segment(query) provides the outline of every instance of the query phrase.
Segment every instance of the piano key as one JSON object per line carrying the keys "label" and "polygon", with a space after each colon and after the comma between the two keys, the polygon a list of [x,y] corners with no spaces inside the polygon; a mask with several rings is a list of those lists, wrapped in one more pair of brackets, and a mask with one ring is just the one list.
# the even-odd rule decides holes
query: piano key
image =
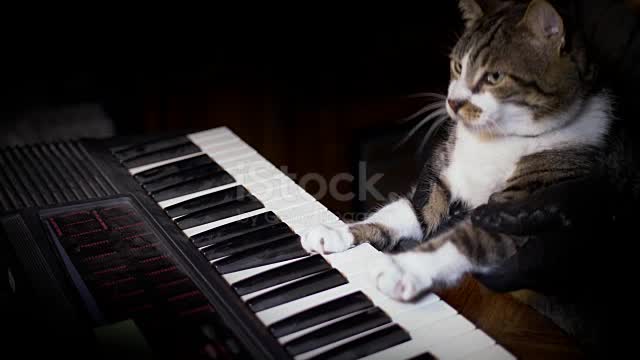
{"label": "piano key", "polygon": [[236,291],[241,296],[304,277],[331,269],[331,266],[319,255],[314,255],[283,266],[258,274],[254,276],[232,284],[232,286]]}
{"label": "piano key", "polygon": [[114,154],[121,162],[129,160],[161,150],[191,143],[190,139],[184,136],[172,137],[174,136],[148,141],[119,149]]}
{"label": "piano key", "polygon": [[171,164],[185,160],[202,155],[207,155],[200,152],[190,154],[176,157],[177,158],[172,158],[152,163],[131,168],[128,169],[129,173],[134,176],[145,171],[166,165]]}
{"label": "piano key", "polygon": [[268,227],[281,222],[281,220],[272,212],[266,212],[254,216],[245,218],[228,224],[205,231],[191,237],[191,241],[198,247],[203,247],[209,245],[215,245],[233,237],[239,236]]}
{"label": "piano key", "polygon": [[264,208],[263,204],[253,196],[249,195],[226,203],[194,212],[181,217],[175,220],[176,224],[182,229],[186,229],[217,221],[221,219],[227,218],[259,209]]}
{"label": "piano key", "polygon": [[130,169],[146,165],[154,164],[155,163],[166,160],[173,159],[183,156],[190,155],[201,152],[201,149],[189,141],[183,143],[153,151],[140,154],[121,161],[124,166]]}
{"label": "piano key", "polygon": [[514,360],[517,358],[511,354],[501,346],[497,344],[495,344],[485,349],[466,356],[463,358],[466,360]]}
{"label": "piano key", "polygon": [[209,176],[220,174],[225,174],[230,175],[216,166],[205,165],[190,169],[171,175],[166,176],[142,185],[145,190],[150,193],[153,194],[165,189]]}
{"label": "piano key", "polygon": [[232,163],[238,160],[246,158],[256,154],[256,151],[250,148],[246,147],[242,147],[240,148],[236,148],[224,153],[214,153],[203,151],[211,157],[211,158],[222,166],[226,168],[228,163]]}
{"label": "piano key", "polygon": [[208,189],[199,191],[167,200],[161,201],[157,204],[164,209],[174,205],[206,195],[223,190],[234,187],[239,185],[236,181],[231,183],[220,186],[215,187]]}
{"label": "piano key", "polygon": [[237,137],[231,130],[226,127],[222,126],[223,127],[219,127],[205,130],[187,135],[188,138],[195,142],[201,141],[201,140],[209,138],[213,138],[217,137],[226,138],[232,137],[237,138]]}
{"label": "piano key", "polygon": [[195,238],[195,236],[208,231],[225,225],[256,216],[261,214],[268,213],[269,209],[265,208],[261,208],[250,212],[235,216],[216,221],[215,222],[203,225],[188,229],[184,229],[183,231],[187,237],[191,238]]}
{"label": "piano key", "polygon": [[200,250],[208,260],[214,260],[240,252],[284,238],[295,234],[285,223],[279,223],[267,228],[265,228],[260,231],[256,231],[240,236],[231,238],[208,247]]}
{"label": "piano key", "polygon": [[372,308],[367,310],[320,328],[316,330],[294,339],[284,344],[285,349],[292,355],[298,355],[335,342],[364,332],[392,322],[391,318],[379,308]]}
{"label": "piano key", "polygon": [[[457,311],[452,307],[442,300],[438,300],[425,306],[417,306],[413,311],[402,312],[398,314],[394,314],[394,321],[406,329],[415,329],[432,324],[438,321],[457,315]],[[415,315],[419,312],[419,316]]]}
{"label": "piano key", "polygon": [[269,328],[273,335],[280,338],[317,325],[325,323],[330,321],[374,306],[373,304],[363,292],[359,291],[338,298],[292,315],[286,318],[272,324]]}
{"label": "piano key", "polygon": [[264,310],[286,303],[342,285],[347,284],[347,279],[338,271],[333,269],[297,281],[272,290],[266,293],[250,299],[246,302],[252,310],[256,312]]}
{"label": "piano key", "polygon": [[151,194],[151,195],[157,202],[173,198],[195,192],[227,184],[233,183],[234,179],[226,172],[214,172],[209,175],[179,184],[159,191]]}
{"label": "piano key", "polygon": [[256,315],[265,325],[269,326],[292,315],[301,312],[342,297],[359,291],[359,289],[351,284],[346,284],[341,286],[333,288],[323,292],[318,293],[265,310],[256,313]]}
{"label": "piano key", "polygon": [[216,269],[222,274],[224,274],[247,269],[264,265],[272,264],[287,260],[308,256],[308,253],[304,250],[300,244],[300,239],[298,235],[293,235],[265,245],[260,246],[241,252],[220,260],[213,264]]}
{"label": "piano key", "polygon": [[204,165],[208,165],[214,167],[222,168],[214,162],[206,155],[202,154],[200,155],[154,168],[138,173],[134,176],[139,183],[146,184],[164,177],[181,173],[183,171]]}
{"label": "piano key", "polygon": [[381,360],[393,358],[398,358],[407,359],[418,356],[426,352],[431,352],[434,346],[447,342],[451,339],[464,334],[469,333],[475,329],[475,326],[461,315],[456,316],[424,326],[414,329],[408,329],[411,336],[412,340],[381,352],[366,358],[368,360]]}
{"label": "piano key", "polygon": [[[267,176],[264,176],[257,179],[252,179],[255,181],[249,181],[243,177],[243,173],[237,169],[225,167],[225,171],[235,178],[235,183],[203,190],[167,200],[159,202],[159,205],[164,208],[189,200],[233,186],[242,185],[246,187],[251,186],[257,186],[252,183],[259,182],[274,181],[273,186],[277,186],[279,181],[272,180],[277,177],[282,179],[283,184],[286,177],[283,174],[275,170]],[[261,188],[256,189],[247,189],[253,192],[257,192]]]}
{"label": "piano key", "polygon": [[461,335],[443,343],[435,346],[429,350],[436,358],[449,359],[459,359],[473,354],[476,352],[484,350],[495,344],[495,341],[488,336],[481,330],[477,329],[471,332]]}
{"label": "piano key", "polygon": [[230,284],[243,280],[256,275],[287,264],[297,261],[304,258],[297,258],[280,262],[275,263],[233,272],[226,274],[222,274],[222,277]]}
{"label": "piano key", "polygon": [[[265,208],[253,211],[233,217],[224,219],[185,230],[185,234],[190,237],[205,231],[233,222],[269,211],[273,212],[283,221],[300,216],[314,212],[321,208],[318,202],[309,202],[305,203],[302,199],[301,203],[293,204],[289,201],[275,204],[266,204]],[[278,205],[284,205],[284,209],[278,207]]]}
{"label": "piano key", "polygon": [[174,218],[223,204],[245,197],[249,196],[249,192],[242,186],[235,186],[223,190],[205,195],[165,208],[166,213],[171,217]]}
{"label": "piano key", "polygon": [[425,295],[416,301],[412,302],[403,302],[392,299],[380,292],[376,287],[374,280],[369,278],[370,276],[366,271],[356,276],[347,276],[349,283],[359,288],[378,306],[389,313],[397,315],[414,311],[430,305],[440,300],[440,299],[437,295],[432,293]]}
{"label": "piano key", "polygon": [[410,340],[410,335],[398,325],[391,325],[371,332],[335,347],[333,347],[327,351],[322,351],[322,348],[299,355],[295,357],[296,360],[317,359],[337,360],[358,359],[377,352],[381,351]]}

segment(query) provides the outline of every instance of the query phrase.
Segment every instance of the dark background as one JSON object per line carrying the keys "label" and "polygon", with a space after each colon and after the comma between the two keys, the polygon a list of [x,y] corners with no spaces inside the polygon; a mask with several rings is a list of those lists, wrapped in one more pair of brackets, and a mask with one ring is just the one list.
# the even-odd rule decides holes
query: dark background
{"label": "dark background", "polygon": [[[415,170],[411,146],[392,152],[391,147],[409,127],[397,122],[432,100],[407,96],[424,91],[446,93],[449,75],[448,54],[462,28],[456,1],[436,1],[409,9],[396,6],[380,9],[375,16],[362,13],[349,15],[336,8],[285,9],[276,17],[259,14],[228,19],[226,10],[207,10],[201,20],[195,9],[186,16],[178,13],[151,26],[145,22],[155,17],[151,12],[141,19],[136,30],[124,29],[119,18],[97,23],[85,15],[83,24],[36,20],[4,34],[1,107],[0,146],[75,137],[97,137],[177,131],[196,131],[226,125],[269,160],[295,174],[317,173],[327,178],[343,172],[356,173],[358,161],[367,161],[369,173],[383,172],[385,176],[379,184],[382,192],[407,190]],[[637,85],[629,79],[639,78],[637,67],[638,29],[631,7],[622,1],[592,0],[577,5],[585,15],[585,30],[612,81],[625,97],[635,99]],[[319,199],[338,213],[370,207],[377,200],[368,198],[366,202],[340,201],[327,196]],[[356,184],[342,183],[343,192],[355,188]],[[306,189],[315,194],[314,183]]]}

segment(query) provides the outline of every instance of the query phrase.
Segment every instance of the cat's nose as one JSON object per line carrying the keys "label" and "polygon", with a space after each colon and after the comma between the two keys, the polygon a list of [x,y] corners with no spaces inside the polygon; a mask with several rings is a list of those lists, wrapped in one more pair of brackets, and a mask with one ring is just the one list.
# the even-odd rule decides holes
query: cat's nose
{"label": "cat's nose", "polygon": [[447,101],[452,111],[457,114],[459,110],[466,102],[466,100],[462,100],[448,99]]}

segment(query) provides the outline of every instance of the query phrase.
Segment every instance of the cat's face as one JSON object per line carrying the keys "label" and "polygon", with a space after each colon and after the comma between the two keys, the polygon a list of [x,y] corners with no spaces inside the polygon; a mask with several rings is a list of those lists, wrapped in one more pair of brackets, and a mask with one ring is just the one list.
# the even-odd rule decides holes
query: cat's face
{"label": "cat's face", "polygon": [[572,118],[579,107],[579,99],[584,87],[578,66],[563,50],[565,33],[562,19],[552,6],[543,0],[535,0],[528,4],[515,4],[495,1],[461,0],[460,5],[467,24],[466,30],[451,53],[451,80],[448,91],[447,111],[454,120],[462,122],[469,130],[482,134],[528,136],[536,136],[562,126]]}

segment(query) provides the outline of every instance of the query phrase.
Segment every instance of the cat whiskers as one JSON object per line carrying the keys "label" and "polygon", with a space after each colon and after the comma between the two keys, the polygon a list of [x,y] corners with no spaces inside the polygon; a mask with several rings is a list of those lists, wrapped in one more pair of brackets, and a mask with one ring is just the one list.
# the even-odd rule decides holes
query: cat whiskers
{"label": "cat whiskers", "polygon": [[433,120],[437,120],[436,123],[440,124],[443,120],[448,118],[448,114],[445,107],[444,101],[437,103],[428,105],[422,109],[417,113],[419,115],[413,115],[412,117],[418,116],[431,111],[429,114],[419,121],[417,125],[413,127],[405,137],[395,146],[393,150],[396,150],[405,144],[424,126]]}

